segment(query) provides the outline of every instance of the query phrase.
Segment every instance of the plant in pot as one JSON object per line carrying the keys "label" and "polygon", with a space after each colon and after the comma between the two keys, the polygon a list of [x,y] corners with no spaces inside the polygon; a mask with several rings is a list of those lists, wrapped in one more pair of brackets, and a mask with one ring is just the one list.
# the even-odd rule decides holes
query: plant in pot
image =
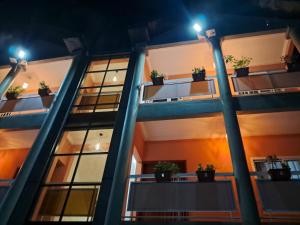
{"label": "plant in pot", "polygon": [[290,56],[287,56],[289,55],[283,56],[282,55],[281,60],[284,64],[285,62],[286,67],[288,72],[293,72],[300,71],[300,55],[298,54],[294,54]]}
{"label": "plant in pot", "polygon": [[[268,170],[268,174],[270,175],[272,181],[286,181],[290,180],[291,176],[291,170],[286,161],[282,160],[280,161],[277,157],[276,155],[270,155],[266,157],[267,164],[268,162],[271,167],[272,168]],[[279,162],[280,162],[281,168],[279,168],[275,165]]]}
{"label": "plant in pot", "polygon": [[252,59],[253,58],[248,57],[244,57],[244,56],[239,59],[236,58],[232,55],[226,55],[228,56],[224,56],[225,61],[228,65],[230,63],[234,69],[234,73],[237,77],[248,76],[249,72],[249,65]]}
{"label": "plant in pot", "polygon": [[158,163],[154,165],[154,169],[156,181],[159,182],[171,182],[172,178],[172,176],[178,172],[179,170],[179,168],[177,164],[169,162],[158,162]]}
{"label": "plant in pot", "polygon": [[211,164],[207,164],[205,169],[201,164],[198,164],[198,167],[196,172],[197,176],[199,182],[211,182],[215,181],[215,167]]}
{"label": "plant in pot", "polygon": [[154,86],[155,85],[163,85],[164,83],[164,74],[160,74],[157,70],[153,70],[152,72],[151,70],[151,74],[150,76],[152,80]]}
{"label": "plant in pot", "polygon": [[11,86],[7,91],[5,95],[8,100],[14,100],[18,98],[18,96],[25,90],[20,86],[14,86],[16,87]]}
{"label": "plant in pot", "polygon": [[51,91],[49,87],[45,82],[46,81],[41,81],[39,84],[40,86],[38,90],[38,94],[42,97],[47,96],[51,93]]}
{"label": "plant in pot", "polygon": [[192,75],[194,83],[195,82],[199,81],[203,81],[205,80],[206,72],[204,67],[200,68],[195,67],[192,71]]}

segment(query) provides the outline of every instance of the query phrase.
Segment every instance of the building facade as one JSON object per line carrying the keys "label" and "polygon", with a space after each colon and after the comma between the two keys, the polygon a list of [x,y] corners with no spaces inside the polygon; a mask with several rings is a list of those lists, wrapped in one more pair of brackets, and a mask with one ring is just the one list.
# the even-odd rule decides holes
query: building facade
{"label": "building facade", "polygon": [[[64,223],[69,224],[183,224],[296,224],[300,222],[300,105],[299,101],[300,79],[299,61],[300,35],[297,31],[284,28],[228,35],[208,34],[198,34],[198,38],[179,42],[165,41],[158,43],[136,42],[129,51],[96,56],[90,55],[84,50],[69,57],[29,62],[25,71],[20,63],[1,69],[0,138],[1,225]],[[158,182],[155,173],[159,162],[176,164],[177,169],[170,181]],[[213,165],[215,172],[214,182],[198,181],[196,172],[200,163],[202,167]],[[270,175],[269,169],[283,169],[285,164],[291,170],[291,177],[277,182]],[[154,71],[164,75],[164,84],[154,85],[150,78]],[[205,69],[205,78],[193,78],[192,73],[194,68]],[[240,67],[249,67],[250,73],[240,75],[235,72]],[[232,56],[237,60],[225,61],[224,57]]]}

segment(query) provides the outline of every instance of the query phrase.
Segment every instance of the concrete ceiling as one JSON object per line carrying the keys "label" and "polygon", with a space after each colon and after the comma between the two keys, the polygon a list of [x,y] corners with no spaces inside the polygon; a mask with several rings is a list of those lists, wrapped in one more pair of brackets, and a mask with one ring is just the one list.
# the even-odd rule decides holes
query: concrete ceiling
{"label": "concrete ceiling", "polygon": [[37,135],[39,130],[37,129],[33,129],[35,130],[0,130],[0,141],[1,145],[0,146],[0,150],[18,149],[31,148],[32,145]]}
{"label": "concrete ceiling", "polygon": [[39,82],[44,81],[51,87],[60,87],[60,85],[68,72],[72,62],[72,59],[68,58],[70,59],[60,59],[43,62],[44,61],[40,61],[29,63],[26,71],[23,71],[18,74],[13,84],[15,86],[19,85],[22,86],[24,82],[29,84],[28,89],[33,90],[37,90],[39,87]]}
{"label": "concrete ceiling", "polygon": [[[180,45],[153,49],[149,50],[147,60],[150,70],[154,69],[167,75],[174,75],[187,74],[191,73],[194,67],[205,67],[207,71],[214,71],[213,59],[211,46],[206,42],[197,42],[199,41],[188,44]],[[227,55],[231,54],[238,58],[242,56],[250,57],[253,59],[250,66],[269,65],[280,63],[280,57],[286,53],[286,34],[282,31],[281,33],[267,34],[255,36],[241,37],[225,39],[222,44],[223,54]],[[233,68],[229,65],[227,65],[228,68]]]}
{"label": "concrete ceiling", "polygon": [[[219,138],[226,136],[223,118],[220,114],[216,116],[206,117],[186,119],[141,122],[144,136],[146,141],[174,140],[183,139],[196,139]],[[244,114],[238,115],[242,136],[280,135],[289,134],[300,134],[300,111],[294,111],[292,112],[277,112],[271,113],[249,114]]]}

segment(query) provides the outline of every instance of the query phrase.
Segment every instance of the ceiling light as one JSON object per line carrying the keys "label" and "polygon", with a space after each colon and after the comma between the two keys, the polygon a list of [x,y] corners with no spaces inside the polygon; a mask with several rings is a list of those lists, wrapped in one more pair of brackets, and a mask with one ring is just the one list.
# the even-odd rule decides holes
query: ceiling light
{"label": "ceiling light", "polygon": [[100,150],[100,144],[98,142],[95,146],[96,150]]}
{"label": "ceiling light", "polygon": [[113,82],[116,82],[117,81],[117,77],[115,75],[113,78]]}
{"label": "ceiling light", "polygon": [[23,89],[25,89],[30,85],[28,83],[24,82],[22,86]]}

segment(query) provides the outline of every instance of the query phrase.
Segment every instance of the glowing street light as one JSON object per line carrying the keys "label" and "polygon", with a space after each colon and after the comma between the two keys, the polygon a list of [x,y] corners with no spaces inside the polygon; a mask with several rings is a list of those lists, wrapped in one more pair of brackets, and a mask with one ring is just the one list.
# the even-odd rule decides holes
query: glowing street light
{"label": "glowing street light", "polygon": [[200,33],[202,30],[202,28],[200,24],[196,23],[193,25],[194,30],[198,33]]}
{"label": "glowing street light", "polygon": [[26,55],[25,51],[21,49],[20,49],[17,54],[18,58],[20,59],[24,59]]}

